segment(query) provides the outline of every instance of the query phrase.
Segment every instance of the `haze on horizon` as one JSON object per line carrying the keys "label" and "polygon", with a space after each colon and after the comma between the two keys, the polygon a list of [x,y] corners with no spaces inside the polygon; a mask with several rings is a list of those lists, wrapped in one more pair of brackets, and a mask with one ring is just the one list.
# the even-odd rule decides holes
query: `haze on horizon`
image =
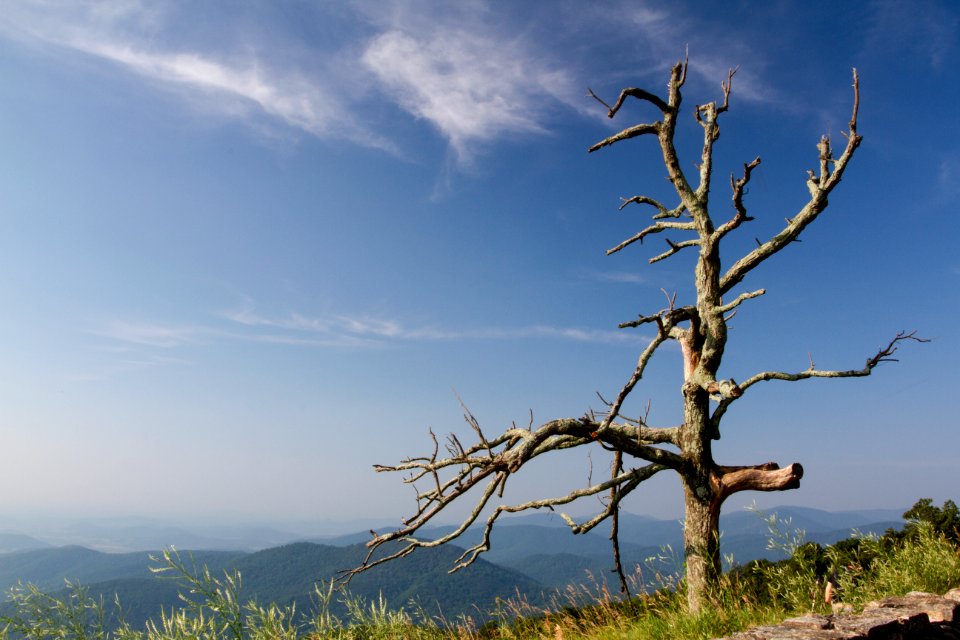
{"label": "haze on horizon", "polygon": [[[742,242],[770,235],[806,196],[805,170],[814,166],[821,133],[839,138],[850,112],[852,66],[861,76],[860,122],[864,142],[821,220],[797,244],[752,274],[745,286],[768,291],[738,313],[725,361],[726,376],[741,380],[763,369],[857,368],[900,329],[916,330],[932,344],[906,347],[867,379],[768,384],[729,411],[718,460],[801,462],[806,472],[799,491],[740,495],[726,506],[797,504],[832,510],[907,507],[920,497],[955,498],[959,423],[952,405],[960,350],[954,318],[960,313],[958,89],[960,10],[951,1],[735,4],[719,12],[707,2],[550,3],[422,2],[268,3],[21,0],[0,3],[0,294],[6,302],[0,318],[0,529],[6,514],[92,514],[257,521],[398,520],[413,509],[413,491],[396,476],[374,474],[372,465],[430,452],[428,431],[466,433],[459,397],[491,434],[511,423],[582,414],[618,390],[633,368],[642,340],[616,324],[664,307],[664,292],[689,293],[689,260],[648,265],[663,239],[607,258],[604,251],[642,228],[646,210],[617,211],[621,197],[657,192],[665,182],[655,145],[643,140],[588,156],[588,145],[651,114],[634,105],[611,124],[586,88],[611,99],[626,85],[662,91],[670,68],[689,46],[690,68],[680,140],[697,154],[693,104],[717,99],[728,68],[739,67],[717,150],[717,178],[761,155],[748,196],[753,221]],[[606,470],[607,461],[571,454],[544,460],[511,488],[513,499],[559,494]],[[651,400],[651,422],[678,423],[681,358],[662,354],[634,396]],[[624,507],[632,513],[679,518],[682,508],[678,481],[663,474],[638,491]],[[720,178],[712,189],[718,213],[730,190]]]}

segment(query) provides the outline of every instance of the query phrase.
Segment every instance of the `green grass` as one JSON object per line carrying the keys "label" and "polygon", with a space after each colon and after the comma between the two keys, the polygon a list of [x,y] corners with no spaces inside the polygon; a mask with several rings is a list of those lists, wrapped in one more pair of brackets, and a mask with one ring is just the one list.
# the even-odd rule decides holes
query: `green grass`
{"label": "green grass", "polygon": [[[836,584],[839,600],[858,609],[873,599],[915,591],[941,593],[960,585],[960,517],[949,501],[942,510],[920,502],[928,510],[901,532],[889,532],[881,538],[857,537],[826,547],[802,541],[802,533],[781,534],[776,519],[769,519],[772,529],[771,544],[789,551],[789,559],[780,562],[754,561],[725,574],[709,609],[695,616],[687,610],[683,582],[654,572],[646,580],[641,571],[634,578],[634,590],[655,582],[662,588],[626,601],[609,592],[604,584],[589,580],[556,593],[546,606],[532,604],[519,597],[500,602],[492,621],[480,626],[467,617],[449,621],[429,616],[421,608],[394,609],[381,599],[368,601],[333,590],[332,585],[316,589],[310,615],[304,618],[294,606],[282,607],[243,600],[241,576],[237,573],[217,574],[181,558],[175,551],[165,552],[156,573],[176,580],[181,588],[181,605],[162,612],[156,619],[137,629],[124,622],[120,606],[107,606],[81,586],[68,584],[68,596],[55,597],[32,585],[20,585],[8,593],[16,613],[0,619],[0,640],[26,639],[125,640],[401,640],[506,640],[536,638],[571,640],[717,638],[758,624],[771,624],[794,615],[829,612],[831,605],[824,602],[824,588],[828,577]],[[330,612],[338,600],[348,613],[339,617]]]}

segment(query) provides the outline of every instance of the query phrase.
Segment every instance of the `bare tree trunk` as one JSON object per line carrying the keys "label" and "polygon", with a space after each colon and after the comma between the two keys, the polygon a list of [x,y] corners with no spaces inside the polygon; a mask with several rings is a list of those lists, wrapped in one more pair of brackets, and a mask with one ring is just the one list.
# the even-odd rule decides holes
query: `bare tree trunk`
{"label": "bare tree trunk", "polygon": [[714,588],[720,575],[719,521],[720,501],[713,498],[711,491],[704,492],[702,487],[709,486],[709,478],[683,477],[683,483],[685,503],[684,548],[685,555],[688,609],[692,612],[702,611],[710,603]]}
{"label": "bare tree trunk", "polygon": [[716,584],[720,571],[719,528],[719,516],[722,499],[715,478],[711,445],[709,403],[709,396],[698,384],[688,381],[683,385],[684,407],[684,425],[681,429],[680,440],[685,464],[680,474],[684,492],[685,508],[684,539],[688,606],[690,611],[696,612],[709,602],[712,587]]}

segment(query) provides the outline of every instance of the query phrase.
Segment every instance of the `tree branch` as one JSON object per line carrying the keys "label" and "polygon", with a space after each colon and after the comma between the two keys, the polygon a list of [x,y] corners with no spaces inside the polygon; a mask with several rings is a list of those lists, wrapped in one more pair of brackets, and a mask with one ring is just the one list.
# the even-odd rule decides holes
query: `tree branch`
{"label": "tree branch", "polygon": [[616,246],[606,251],[606,255],[611,255],[632,244],[637,241],[641,241],[648,235],[672,229],[677,230],[695,230],[695,226],[693,222],[658,222],[645,228],[632,237],[622,242]]}
{"label": "tree branch", "polygon": [[659,97],[645,90],[638,88],[627,88],[622,90],[615,104],[611,107],[596,95],[592,90],[588,88],[588,96],[592,97],[605,106],[608,110],[608,118],[612,119],[619,110],[627,97],[632,97],[640,100],[649,102],[655,106],[663,112],[669,112],[671,107]]}
{"label": "tree branch", "polygon": [[[847,136],[847,143],[840,157],[834,161],[828,138],[822,138],[818,146],[821,174],[817,176],[811,172],[807,183],[811,193],[811,198],[792,219],[788,219],[787,226],[777,235],[765,242],[733,264],[720,280],[721,293],[725,293],[742,281],[746,274],[797,238],[806,226],[813,222],[827,206],[829,194],[839,182],[848,163],[861,143],[862,138],[856,131],[859,100],[859,81],[855,68],[853,74],[854,103]],[[833,172],[828,171],[832,164]]]}
{"label": "tree branch", "polygon": [[[618,475],[616,484],[611,485],[617,488],[617,498],[609,502],[604,510],[589,520],[579,524],[565,514],[561,515],[574,534],[582,534],[588,532],[615,513],[621,501],[644,481],[669,467],[663,465],[651,464]],[[602,486],[610,483],[609,482],[594,486]]]}
{"label": "tree branch", "polygon": [[714,236],[718,240],[734,229],[738,227],[745,221],[751,221],[755,218],[748,216],[743,200],[746,186],[749,182],[753,169],[762,162],[759,156],[751,162],[744,165],[744,169],[743,176],[735,181],[731,174],[732,199],[736,213],[734,217],[716,229]]}
{"label": "tree branch", "polygon": [[[602,433],[600,424],[585,416],[579,419],[568,418],[548,422],[533,430],[512,427],[494,439],[486,439],[471,413],[467,412],[465,418],[478,437],[479,442],[465,449],[453,435],[448,438],[447,457],[439,458],[439,446],[433,433],[434,452],[431,456],[410,458],[395,466],[376,465],[377,472],[406,471],[411,474],[403,481],[410,484],[426,476],[433,480],[433,487],[417,494],[418,508],[413,517],[404,520],[402,528],[375,536],[368,544],[370,551],[360,566],[344,573],[340,578],[344,583],[358,573],[413,552],[416,548],[439,546],[457,538],[475,523],[494,495],[501,494],[507,479],[529,461],[545,453],[593,443],[654,463],[621,473],[604,482],[557,497],[527,502],[517,505],[498,505],[488,519],[484,541],[468,550],[453,569],[468,565],[489,546],[489,530],[501,513],[556,506],[617,487],[620,500],[641,482],[663,469],[680,467],[683,463],[679,455],[650,445],[665,443],[676,445],[679,428],[652,429],[641,424],[634,425],[614,422],[608,413]],[[473,508],[456,529],[435,540],[422,540],[414,537],[418,530],[430,522],[439,512],[470,491],[484,486]],[[373,560],[373,553],[383,544],[400,540],[406,544],[398,551]],[[440,480],[439,472],[452,468],[452,477]],[[596,524],[592,519],[590,528]]]}
{"label": "tree branch", "polygon": [[702,105],[697,105],[695,109],[695,116],[697,120],[704,128],[704,138],[701,156],[700,173],[700,184],[696,191],[696,196],[705,208],[709,192],[712,173],[712,166],[713,146],[720,134],[718,119],[719,114],[727,111],[729,104],[729,98],[732,85],[732,78],[738,69],[730,69],[726,81],[721,83],[723,94],[723,104],[718,107],[715,101]]}
{"label": "tree branch", "polygon": [[669,210],[660,202],[646,196],[642,196],[638,195],[630,198],[621,198],[622,202],[618,210],[623,210],[629,204],[635,203],[638,204],[646,204],[654,206],[658,210],[658,214],[654,215],[652,219],[657,220],[667,218],[678,218],[686,209],[683,203],[679,204],[675,209]]}
{"label": "tree branch", "polygon": [[637,364],[631,377],[623,387],[609,408],[608,412],[598,429],[598,433],[603,433],[618,415],[624,401],[642,377],[644,371],[649,361],[660,345],[669,338],[669,331],[672,326],[658,314],[656,320],[658,327],[657,334],[639,356]]}
{"label": "tree branch", "polygon": [[590,153],[624,140],[648,134],[652,134],[659,135],[662,123],[657,122],[652,124],[641,124],[630,127],[589,147],[588,152]]}
{"label": "tree branch", "polygon": [[[810,366],[807,370],[795,373],[790,373],[775,371],[767,371],[755,374],[738,385],[742,393],[757,383],[770,380],[776,380],[792,382],[812,378],[841,378],[869,376],[874,368],[883,362],[890,362],[897,361],[893,356],[897,351],[901,343],[909,341],[925,343],[931,340],[917,337],[915,331],[908,332],[901,331],[883,347],[867,360],[863,368],[847,370],[820,370],[816,369],[812,360]],[[732,397],[724,397],[710,417],[714,432],[713,439],[719,439],[719,425],[722,418],[729,406],[736,398]]]}
{"label": "tree branch", "polygon": [[648,262],[652,264],[670,257],[681,250],[688,247],[701,245],[701,241],[698,239],[691,239],[679,243],[675,243],[668,239],[666,241],[670,248],[669,250],[650,258]]}
{"label": "tree branch", "polygon": [[[449,572],[453,573],[472,564],[480,554],[490,549],[490,536],[495,523],[502,513],[516,513],[529,510],[545,508],[551,509],[590,496],[619,487],[617,493],[619,497],[616,502],[612,502],[599,514],[587,522],[579,525],[565,514],[560,514],[575,533],[585,533],[612,515],[612,509],[642,482],[668,467],[656,463],[617,474],[609,480],[556,497],[529,501],[514,505],[498,505],[486,520],[481,542],[467,549],[456,560]],[[341,583],[346,583],[356,575],[384,563],[410,554],[418,548],[430,548],[442,545],[459,537],[472,525],[495,492],[498,485],[506,480],[506,472],[502,478],[496,478],[489,483],[472,511],[453,532],[436,539],[428,540],[410,537],[422,524],[375,536],[367,544],[369,550],[361,565],[342,573],[339,579]],[[374,560],[373,555],[382,545],[398,540],[406,544],[397,551]]]}
{"label": "tree branch", "polygon": [[682,202],[692,216],[703,212],[699,199],[691,187],[684,173],[681,169],[674,143],[674,139],[678,113],[682,101],[681,88],[685,82],[687,67],[687,59],[673,66],[668,86],[668,103],[671,108],[671,112],[665,112],[658,138],[664,164],[669,178]]}
{"label": "tree branch", "polygon": [[710,394],[719,396],[721,398],[735,399],[741,397],[743,392],[739,385],[732,379],[719,381],[715,380],[710,380],[700,386]]}
{"label": "tree branch", "polygon": [[715,478],[717,499],[722,501],[734,493],[748,490],[769,492],[793,489],[799,487],[803,472],[802,466],[798,463],[794,463],[782,469],[775,463],[771,462],[760,465],[737,467],[717,467],[717,474]]}
{"label": "tree branch", "polygon": [[639,316],[636,320],[624,322],[618,325],[619,328],[626,328],[637,327],[651,322],[655,322],[664,326],[673,326],[680,322],[688,320],[696,313],[696,308],[692,306],[685,306],[675,309],[671,308],[662,310],[656,314],[648,316]]}
{"label": "tree branch", "polygon": [[726,313],[736,308],[745,301],[765,294],[765,289],[760,289],[755,291],[742,293],[730,303],[724,304],[717,308],[720,313]]}
{"label": "tree branch", "polygon": [[898,361],[892,357],[898,349],[900,343],[907,341],[922,342],[928,342],[930,340],[916,337],[916,332],[907,332],[901,331],[885,346],[878,350],[876,354],[869,358],[861,369],[841,370],[819,370],[812,367],[804,371],[796,373],[790,373],[771,371],[762,372],[750,377],[741,384],[741,389],[745,390],[756,383],[769,380],[796,381],[811,378],[831,378],[864,377],[870,375],[873,369],[880,363]]}
{"label": "tree branch", "polygon": [[[573,502],[581,498],[594,495],[609,490],[616,490],[621,499],[645,480],[668,467],[653,464],[642,468],[616,474],[609,480],[582,489],[574,490],[565,495],[551,498],[530,501],[515,505],[498,505],[486,521],[481,542],[471,547],[458,557],[454,566],[449,572],[452,573],[468,566],[474,562],[480,554],[490,549],[490,536],[496,521],[502,513],[515,513],[536,509],[547,508],[551,510],[555,507]],[[563,513],[560,514],[575,534],[584,533],[612,515],[609,504],[605,510],[583,525],[577,525],[570,517]]]}
{"label": "tree branch", "polygon": [[[619,504],[622,497],[618,487],[611,487],[609,499],[610,504],[615,504],[610,518],[611,522],[611,530],[610,537],[614,560],[614,571],[618,577],[622,594],[629,596],[629,589],[621,559],[619,539]],[[618,450],[615,453],[614,461],[611,470],[612,477],[615,477],[621,473],[623,468],[622,452]]]}

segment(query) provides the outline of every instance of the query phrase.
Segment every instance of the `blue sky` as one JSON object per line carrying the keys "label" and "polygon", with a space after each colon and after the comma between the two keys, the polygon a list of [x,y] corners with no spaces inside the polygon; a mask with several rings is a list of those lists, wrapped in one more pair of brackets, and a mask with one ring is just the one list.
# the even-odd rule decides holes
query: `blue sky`
{"label": "blue sky", "polygon": [[[751,274],[742,287],[769,293],[743,307],[734,323],[723,374],[741,380],[763,369],[856,368],[900,329],[915,329],[935,342],[903,347],[900,363],[883,365],[868,379],[760,385],[728,413],[716,456],[722,464],[801,461],[807,471],[801,490],[736,498],[729,505],[794,503],[833,509],[909,506],[917,497],[956,498],[958,336],[960,151],[957,6],[950,2],[730,2],[721,12],[711,3],[171,2],[0,1],[0,294],[6,302],[0,318],[0,510],[231,517],[270,520],[400,518],[413,507],[412,490],[371,467],[429,451],[428,430],[465,432],[458,394],[490,433],[533,415],[538,422],[600,408],[595,393],[613,396],[630,374],[646,334],[616,329],[617,323],[664,307],[664,290],[690,296],[690,255],[649,266],[661,239],[606,258],[603,252],[646,225],[646,210],[617,211],[621,196],[668,196],[654,141],[642,139],[588,156],[586,148],[615,130],[655,116],[634,104],[611,123],[586,89],[612,100],[624,85],[663,92],[670,67],[689,45],[690,67],[679,145],[688,167],[698,156],[694,104],[718,99],[727,68],[739,66],[716,154],[715,220],[731,214],[726,176],[760,154],[747,201],[755,220],[729,239],[723,259],[729,262],[772,233],[805,201],[804,178],[823,132],[840,141],[851,108],[851,67],[861,73],[861,147],[822,218],[796,244]],[[512,499],[558,493],[580,485],[608,463],[599,451],[541,462],[514,483]],[[669,425],[679,421],[680,352],[661,353],[628,408],[637,414],[651,400],[650,422]],[[632,496],[627,510],[664,517],[681,515],[677,479],[660,477]]]}

